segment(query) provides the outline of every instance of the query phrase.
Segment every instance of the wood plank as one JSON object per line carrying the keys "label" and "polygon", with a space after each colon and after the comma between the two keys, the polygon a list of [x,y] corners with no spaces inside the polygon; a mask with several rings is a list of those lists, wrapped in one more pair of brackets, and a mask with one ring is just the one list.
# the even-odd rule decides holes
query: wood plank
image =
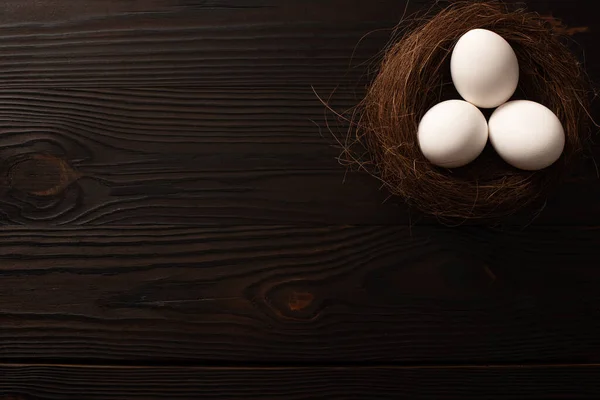
{"label": "wood plank", "polygon": [[[186,85],[191,84],[214,86],[266,85],[295,83],[303,87],[311,85],[354,84],[365,75],[369,61],[381,51],[389,37],[390,31],[403,16],[430,6],[431,2],[420,0],[403,1],[393,0],[360,1],[356,0],[254,0],[241,5],[231,0],[189,0],[125,1],[115,0],[75,2],[68,0],[5,0],[0,7],[0,87],[81,86]],[[527,5],[534,10],[564,18],[571,24],[597,27],[598,23],[586,0],[564,1],[532,0]],[[589,50],[586,59],[592,72],[600,65],[600,56]],[[593,35],[582,35],[577,39],[585,48],[594,49],[595,41]]]}
{"label": "wood plank", "polygon": [[[41,86],[108,85],[184,85],[188,83],[213,85],[279,84],[293,82],[300,85],[328,83],[349,72],[343,81],[352,82],[362,75],[361,71],[347,71],[352,52],[362,36],[374,30],[393,27],[404,11],[404,5],[390,0],[380,0],[375,3],[335,0],[295,0],[283,2],[275,0],[258,0],[242,5],[230,0],[195,1],[167,0],[147,2],[126,2],[114,0],[82,3],[75,7],[69,0],[10,0],[4,5],[0,19],[0,36],[3,51],[0,57],[0,86],[37,87]],[[374,39],[364,41],[363,53],[355,54],[355,61],[360,64],[379,51],[386,38],[386,34],[373,34]]]}
{"label": "wood plank", "polygon": [[[0,96],[0,200],[1,222],[11,224],[49,225],[72,224],[141,223],[198,224],[297,222],[304,223],[383,223],[392,216],[407,216],[406,209],[382,205],[386,195],[379,190],[378,182],[364,175],[354,175],[343,185],[345,171],[335,159],[339,152],[333,146],[333,137],[322,135],[316,123],[324,124],[323,109],[312,92],[291,88],[201,89],[197,88],[117,89],[6,89]],[[354,96],[347,90],[340,104],[348,104]]]}
{"label": "wood plank", "polygon": [[[364,173],[347,173],[336,159],[339,151],[331,134],[320,127],[325,127],[324,110],[312,91],[290,87],[204,88],[4,89],[0,98],[0,223],[36,226],[130,224],[254,224],[277,223],[376,224],[407,224],[421,218],[406,208],[399,198],[387,201],[378,181]],[[552,198],[537,222],[541,224],[600,225],[600,192],[594,164],[590,162],[587,169]],[[347,109],[358,99],[352,90],[338,90],[336,106]]]}
{"label": "wood plank", "polygon": [[396,399],[400,398],[421,399],[546,399],[550,398],[597,399],[600,392],[600,369],[599,365],[561,366],[519,366],[402,368],[394,367],[321,367],[239,368],[84,366],[74,365],[6,365],[0,365],[0,398],[4,400],[97,399],[198,399],[302,399]]}
{"label": "wood plank", "polygon": [[547,228],[513,232],[467,228],[458,230],[444,227],[340,226],[302,227],[251,226],[200,228],[144,226],[139,227],[38,229],[4,228],[0,231],[0,355],[4,360],[76,359],[85,362],[99,359],[185,361],[342,362],[346,361],[471,363],[516,362],[600,362],[600,320],[597,306],[600,300],[600,261],[598,228]]}

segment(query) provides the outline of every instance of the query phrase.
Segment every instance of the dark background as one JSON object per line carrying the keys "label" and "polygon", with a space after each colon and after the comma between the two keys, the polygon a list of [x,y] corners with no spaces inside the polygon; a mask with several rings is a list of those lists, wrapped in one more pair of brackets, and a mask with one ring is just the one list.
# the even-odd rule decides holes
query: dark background
{"label": "dark background", "polygon": [[[347,173],[336,161],[339,150],[325,126],[325,110],[311,89],[325,97],[338,88],[331,105],[343,111],[359,101],[377,63],[377,57],[402,15],[431,6],[432,2],[388,0],[3,0],[0,9],[0,399],[265,398],[309,399],[454,398],[598,398],[600,387],[600,184],[592,160],[550,199],[539,217],[488,227],[468,225],[448,227],[421,216],[381,190],[377,181],[363,173]],[[594,78],[600,77],[599,26],[593,1],[528,1],[529,8],[561,18],[576,30],[573,46]]]}

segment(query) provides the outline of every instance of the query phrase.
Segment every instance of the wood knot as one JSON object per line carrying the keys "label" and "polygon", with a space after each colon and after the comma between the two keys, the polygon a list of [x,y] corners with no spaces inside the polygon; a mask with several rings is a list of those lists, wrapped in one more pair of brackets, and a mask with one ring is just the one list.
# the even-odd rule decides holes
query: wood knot
{"label": "wood knot", "polygon": [[315,319],[321,312],[325,305],[317,287],[311,282],[304,282],[294,281],[296,282],[284,283],[270,287],[264,294],[265,302],[273,313],[281,318],[307,322]]}
{"label": "wood knot", "polygon": [[314,300],[314,296],[312,293],[304,292],[299,292],[293,291],[290,295],[288,304],[291,311],[299,311],[304,309],[310,306]]}
{"label": "wood knot", "polygon": [[25,157],[21,157],[12,164],[8,171],[8,185],[12,188],[36,196],[53,196],[59,194],[68,186],[79,177],[66,161],[51,155],[43,154],[30,154]]}

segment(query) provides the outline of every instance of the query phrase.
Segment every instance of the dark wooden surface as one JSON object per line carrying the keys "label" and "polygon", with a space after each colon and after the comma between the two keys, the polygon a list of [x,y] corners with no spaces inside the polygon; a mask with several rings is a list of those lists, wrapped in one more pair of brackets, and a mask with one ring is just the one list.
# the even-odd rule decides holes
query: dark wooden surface
{"label": "dark wooden surface", "polygon": [[285,367],[273,368],[139,367],[48,365],[14,365],[0,365],[0,374],[5,380],[0,380],[0,390],[8,390],[2,400],[27,400],[54,399],[58,400],[103,399],[127,400],[132,399],[245,399],[249,398],[298,400],[303,399],[376,399],[388,397],[414,399],[502,399],[511,398],[528,400],[553,398],[596,399],[600,386],[599,366],[498,366],[449,368],[379,367]]}
{"label": "dark wooden surface", "polygon": [[[600,391],[600,182],[592,159],[550,199],[538,218],[513,219],[497,226],[443,226],[389,197],[369,175],[346,172],[335,160],[339,151],[325,127],[325,113],[313,90],[325,97],[337,88],[331,104],[342,111],[358,102],[394,25],[404,14],[430,7],[430,1],[362,0],[82,0],[5,0],[0,5],[0,364],[0,399],[137,398],[501,398],[598,398]],[[599,28],[591,1],[528,1],[530,8],[559,17],[578,29],[573,45],[592,77],[600,79]]]}
{"label": "dark wooden surface", "polygon": [[599,235],[598,228],[532,228],[516,233],[438,227],[326,226],[305,227],[247,226],[192,228],[166,227],[4,228],[0,237],[3,262],[0,297],[2,325],[0,354],[6,358],[33,361],[40,359],[123,360],[274,362],[400,362],[404,364],[518,362],[600,362],[599,255],[593,238]]}

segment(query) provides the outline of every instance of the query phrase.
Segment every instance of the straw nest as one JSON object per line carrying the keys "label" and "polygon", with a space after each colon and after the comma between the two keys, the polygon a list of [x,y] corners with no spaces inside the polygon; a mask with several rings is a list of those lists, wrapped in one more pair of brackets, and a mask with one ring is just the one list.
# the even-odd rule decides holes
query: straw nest
{"label": "straw nest", "polygon": [[[588,106],[590,86],[581,65],[566,45],[565,31],[557,21],[523,9],[515,9],[496,1],[454,3],[432,16],[413,20],[411,27],[405,28],[387,48],[376,77],[371,84],[363,101],[353,110],[349,137],[339,141],[344,144],[341,160],[361,167],[380,179],[388,190],[424,212],[442,219],[493,219],[513,214],[522,209],[539,203],[564,177],[589,138],[589,119]],[[417,138],[418,123],[427,110],[437,103],[449,98],[460,98],[454,91],[449,72],[449,60],[454,44],[465,32],[477,28],[489,29],[499,34],[511,44],[521,65],[519,87],[514,97],[532,100],[545,105],[559,117],[565,130],[566,143],[563,155],[555,164],[541,171],[521,171],[506,164],[489,146],[479,158],[467,166],[452,170],[436,167],[426,160],[420,151]]]}

